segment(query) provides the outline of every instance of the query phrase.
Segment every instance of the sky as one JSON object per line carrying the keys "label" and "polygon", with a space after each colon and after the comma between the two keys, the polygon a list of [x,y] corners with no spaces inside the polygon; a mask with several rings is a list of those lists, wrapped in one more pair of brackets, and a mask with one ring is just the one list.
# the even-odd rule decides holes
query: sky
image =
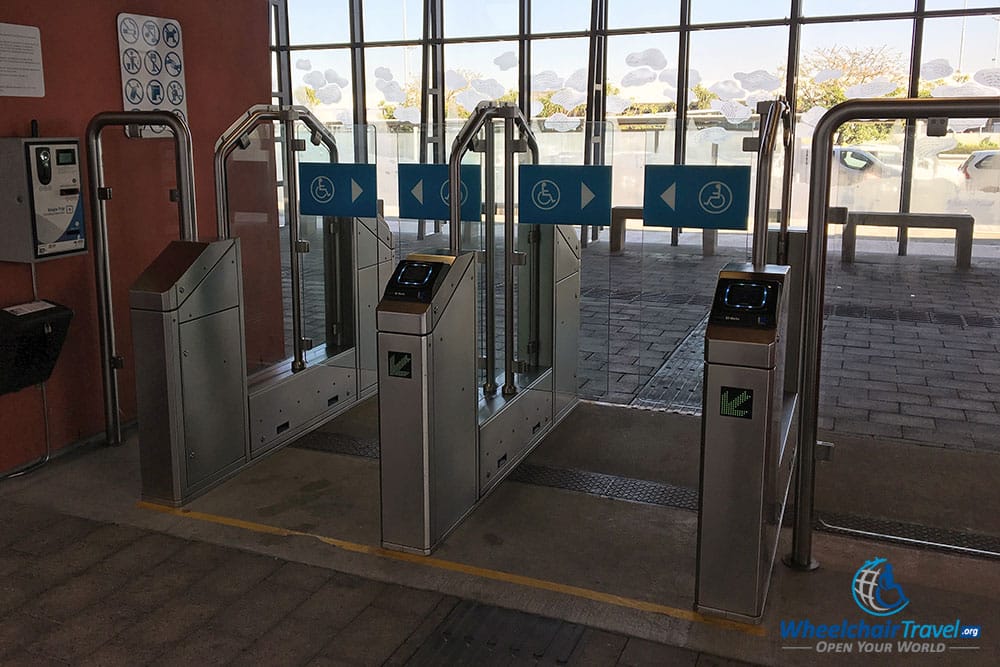
{"label": "sky", "polygon": [[[769,27],[692,32],[691,64],[706,85],[734,78],[734,74],[762,70],[777,76],[787,57],[787,27]],[[677,65],[677,37],[675,33],[611,36],[608,41],[608,81],[622,88],[622,96],[660,102],[670,94],[671,72]],[[1000,22],[989,16],[933,19],[926,21],[923,62],[940,59],[967,73],[1000,65],[994,61],[1000,41]],[[801,53],[828,46],[859,47],[886,45],[900,53],[904,62],[909,62],[912,20],[850,22],[802,26]],[[518,0],[445,0],[445,34],[450,37],[510,34],[517,30]],[[344,42],[348,40],[347,0],[289,0],[292,44]],[[422,29],[422,0],[364,0],[366,40],[419,39]],[[495,58],[516,48],[513,42],[446,45],[446,68],[473,71],[510,89],[515,86],[517,69],[494,63]],[[734,3],[729,0],[692,0],[692,21],[713,22],[787,17],[789,0],[756,0],[752,3]],[[609,27],[615,29],[677,23],[679,0],[609,0]],[[535,41],[533,47],[533,75],[548,69],[564,79],[588,64],[586,38]],[[532,3],[534,30],[587,30],[591,0],[536,0]],[[393,47],[367,50],[369,79],[376,68],[386,67],[401,84],[420,77],[420,49]],[[811,16],[855,13],[861,11],[908,11],[914,0],[803,0],[803,15]],[[629,55],[656,48],[667,61],[654,72],[662,76],[650,83],[622,87],[629,73],[639,69],[625,62]],[[293,54],[293,80],[300,86],[303,73],[294,69],[296,59],[307,57],[315,69],[334,68],[342,77],[350,77],[346,51],[326,54],[315,52]],[[927,8],[990,6],[983,0],[927,0]],[[350,104],[345,95],[341,105]]]}

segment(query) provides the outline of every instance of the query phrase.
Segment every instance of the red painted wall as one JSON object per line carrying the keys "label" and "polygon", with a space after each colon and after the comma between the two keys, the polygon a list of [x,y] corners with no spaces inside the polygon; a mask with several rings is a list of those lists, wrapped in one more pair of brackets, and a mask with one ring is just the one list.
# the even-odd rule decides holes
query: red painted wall
{"label": "red painted wall", "polygon": [[[27,136],[31,119],[39,120],[41,136],[79,136],[82,150],[87,122],[97,112],[122,109],[116,25],[117,13],[126,12],[178,19],[183,31],[189,121],[193,137],[199,234],[202,239],[216,238],[213,162],[214,144],[222,132],[252,104],[270,103],[270,66],[267,0],[93,0],[56,0],[52,2],[5,2],[0,5],[0,22],[37,26],[41,33],[46,96],[42,98],[0,97],[0,136]],[[114,199],[108,203],[109,239],[118,352],[126,357],[126,367],[119,375],[123,420],[135,418],[134,378],[128,307],[128,287],[170,240],[178,238],[177,208],[168,198],[169,189],[175,187],[173,144],[168,140],[125,140],[117,127],[103,131],[106,183],[114,188]],[[61,357],[47,386],[53,446],[59,448],[104,431],[92,234],[88,200],[86,207],[90,253],[37,264],[39,296],[69,306],[75,314]],[[45,440],[41,392],[37,386],[0,397],[0,472],[19,466],[44,454]],[[32,300],[29,266],[0,262],[0,307]],[[264,198],[271,223],[273,198],[272,164],[259,179],[235,187],[272,193]],[[276,243],[263,243],[244,261],[274,264],[278,255]],[[270,301],[279,304],[277,325],[280,332],[280,290]],[[274,224],[261,225],[271,231]]]}

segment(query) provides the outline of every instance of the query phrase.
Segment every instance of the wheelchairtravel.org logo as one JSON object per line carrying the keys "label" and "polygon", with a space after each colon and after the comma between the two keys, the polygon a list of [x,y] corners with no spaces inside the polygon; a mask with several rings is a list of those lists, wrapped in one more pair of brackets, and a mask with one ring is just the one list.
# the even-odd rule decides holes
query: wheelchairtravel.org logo
{"label": "wheelchairtravel.org logo", "polygon": [[876,557],[862,564],[855,573],[851,583],[851,594],[857,607],[872,618],[861,617],[855,620],[844,618],[838,623],[816,623],[809,619],[779,621],[782,640],[797,641],[781,647],[787,650],[810,650],[822,653],[861,654],[872,653],[943,653],[954,650],[961,651],[980,649],[975,643],[981,636],[980,626],[963,624],[960,619],[945,623],[926,623],[897,615],[909,606],[910,602],[901,585],[896,581],[893,566],[886,558]]}

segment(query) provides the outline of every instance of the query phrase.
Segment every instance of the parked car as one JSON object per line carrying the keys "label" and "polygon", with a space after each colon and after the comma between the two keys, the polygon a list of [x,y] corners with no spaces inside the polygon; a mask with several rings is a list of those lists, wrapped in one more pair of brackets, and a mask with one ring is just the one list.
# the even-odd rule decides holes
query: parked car
{"label": "parked car", "polygon": [[874,178],[897,177],[901,174],[901,169],[897,166],[886,163],[870,150],[853,146],[834,146],[833,151],[833,157],[837,171],[841,176],[842,183],[845,179],[860,180],[864,178]]}
{"label": "parked car", "polygon": [[872,211],[895,210],[898,205],[901,180],[901,168],[895,165],[886,163],[871,150],[854,146],[834,146],[832,159],[830,203],[834,206],[844,206],[852,210],[863,210]]}
{"label": "parked car", "polygon": [[1000,192],[1000,150],[974,150],[959,168],[969,189],[988,192]]}

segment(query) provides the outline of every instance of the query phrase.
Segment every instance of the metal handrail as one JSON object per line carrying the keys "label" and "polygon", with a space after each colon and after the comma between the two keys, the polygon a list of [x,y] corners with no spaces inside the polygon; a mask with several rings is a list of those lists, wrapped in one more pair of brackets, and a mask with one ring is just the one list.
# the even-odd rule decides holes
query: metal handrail
{"label": "metal handrail", "polygon": [[826,213],[828,208],[834,132],[848,121],[897,119],[912,120],[931,117],[964,118],[995,117],[1000,106],[1000,97],[975,97],[971,98],[896,98],[852,100],[840,104],[827,111],[815,127],[811,151],[810,188],[807,229],[808,251],[806,256],[803,319],[803,355],[799,373],[799,385],[802,399],[798,430],[800,454],[797,467],[796,496],[792,551],[787,562],[797,569],[812,569],[817,566],[812,557],[812,539],[815,484],[815,451],[818,429],[821,336],[823,320],[827,236]]}
{"label": "metal handrail", "polygon": [[[484,395],[492,396],[497,392],[495,346],[496,331],[493,325],[495,321],[496,297],[492,284],[495,273],[495,256],[494,252],[496,205],[485,206],[485,235],[486,239],[484,271],[487,276],[491,287],[485,294],[485,321],[489,323],[484,330],[484,349],[489,351],[485,356],[485,378],[483,386]],[[484,133],[484,160],[486,167],[484,177],[484,188],[488,200],[495,202],[495,135],[491,122]]]}
{"label": "metal handrail", "polygon": [[[536,164],[540,155],[538,145],[527,119],[516,104],[483,101],[479,103],[454,140],[449,160],[450,253],[456,257],[461,251],[461,160],[473,146],[479,132],[485,127],[488,134],[493,133],[492,122],[498,119],[504,119],[505,141],[504,178],[505,186],[504,214],[505,218],[504,252],[505,298],[504,324],[505,332],[505,381],[501,392],[506,396],[516,394],[514,347],[514,272],[517,258],[514,246],[514,154],[527,150]],[[495,315],[493,263],[494,239],[495,232],[493,216],[488,214],[486,221],[486,309],[488,340],[492,338]],[[495,390],[490,374],[495,377],[495,351],[489,343],[486,350],[487,386],[483,388]],[[495,209],[495,193],[487,188],[485,205],[488,211]],[[487,169],[493,170],[492,135],[483,144],[489,151]],[[515,126],[520,129],[520,140],[516,141],[513,135]],[[488,184],[493,182],[490,176]]]}
{"label": "metal handrail", "polygon": [[216,143],[214,162],[218,235],[221,240],[231,238],[231,224],[229,212],[229,187],[226,163],[229,156],[238,148],[246,148],[250,145],[249,134],[261,123],[282,122],[284,179],[286,198],[286,218],[289,226],[293,353],[292,370],[297,372],[306,368],[302,329],[301,276],[299,250],[299,207],[293,203],[297,200],[297,180],[295,138],[295,121],[301,121],[312,130],[311,141],[314,145],[324,144],[328,148],[331,162],[339,162],[339,153],[334,136],[305,106],[254,105],[227,129]]}
{"label": "metal handrail", "polygon": [[[790,115],[790,107],[784,97],[780,96],[775,101],[761,102],[767,106],[766,112],[761,119],[757,149],[757,175],[753,233],[752,262],[755,270],[763,269],[766,263],[766,250],[771,182],[772,162],[779,128],[783,120],[787,121]],[[781,218],[786,218],[786,212],[782,211]]]}
{"label": "metal handrail", "polygon": [[304,106],[255,105],[249,108],[243,117],[234,122],[220,137],[216,143],[214,161],[218,234],[220,239],[230,238],[231,232],[231,225],[228,202],[228,176],[225,168],[228,157],[238,148],[247,148],[249,144],[249,134],[259,125],[265,122],[283,121],[285,113],[292,113],[312,130],[311,142],[315,145],[323,144],[329,149],[331,163],[339,162],[339,152],[334,135]]}
{"label": "metal handrail", "polygon": [[97,306],[101,352],[106,434],[108,444],[117,445],[122,444],[119,395],[117,382],[116,343],[114,328],[105,197],[104,174],[101,135],[103,129],[110,126],[135,127],[146,125],[167,126],[173,134],[175,146],[176,179],[179,196],[178,211],[181,239],[196,241],[198,237],[195,204],[195,188],[191,133],[186,122],[173,113],[158,111],[117,111],[99,113],[92,118],[86,129],[91,212],[94,223],[95,250],[94,255],[97,292]]}

